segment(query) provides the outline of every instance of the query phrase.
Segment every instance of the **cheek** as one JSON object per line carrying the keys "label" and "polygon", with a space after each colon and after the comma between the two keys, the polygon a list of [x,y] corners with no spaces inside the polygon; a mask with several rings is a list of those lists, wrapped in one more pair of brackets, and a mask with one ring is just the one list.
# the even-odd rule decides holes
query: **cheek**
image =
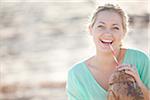
{"label": "cheek", "polygon": [[119,34],[115,35],[115,38],[116,42],[121,42],[123,40],[124,36],[123,34]]}
{"label": "cheek", "polygon": [[120,38],[122,39],[120,40],[123,40],[125,36],[125,33],[122,33]]}
{"label": "cheek", "polygon": [[93,37],[93,40],[96,45],[99,41],[99,36],[95,34],[91,37]]}
{"label": "cheek", "polygon": [[95,34],[93,37],[94,42],[95,41],[99,40],[98,39],[98,38]]}

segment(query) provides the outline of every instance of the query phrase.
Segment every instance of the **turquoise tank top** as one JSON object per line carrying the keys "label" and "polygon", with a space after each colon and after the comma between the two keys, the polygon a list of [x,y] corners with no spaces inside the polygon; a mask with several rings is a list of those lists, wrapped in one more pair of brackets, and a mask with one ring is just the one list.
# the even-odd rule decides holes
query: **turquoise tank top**
{"label": "turquoise tank top", "polygon": [[[77,64],[76,64],[69,69],[68,74],[66,89],[67,95],[68,96],[68,100],[107,100],[107,90],[106,90],[100,86],[94,78],[92,74],[84,62],[84,61],[81,62]],[[122,63],[125,64],[130,64],[135,65],[138,71],[140,77],[143,82],[148,89],[150,89],[150,57],[143,53],[143,52],[136,50],[131,49],[127,49]]]}

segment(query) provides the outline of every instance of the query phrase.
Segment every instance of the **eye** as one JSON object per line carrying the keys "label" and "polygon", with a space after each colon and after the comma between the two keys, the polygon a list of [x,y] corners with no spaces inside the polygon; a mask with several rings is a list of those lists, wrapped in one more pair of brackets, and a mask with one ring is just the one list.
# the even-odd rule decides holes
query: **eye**
{"label": "eye", "polygon": [[119,27],[113,27],[113,29],[118,30],[119,30]]}
{"label": "eye", "polygon": [[103,25],[99,25],[97,26],[99,29],[103,29],[105,27]]}
{"label": "eye", "polygon": [[99,25],[96,27],[105,27],[103,25]]}

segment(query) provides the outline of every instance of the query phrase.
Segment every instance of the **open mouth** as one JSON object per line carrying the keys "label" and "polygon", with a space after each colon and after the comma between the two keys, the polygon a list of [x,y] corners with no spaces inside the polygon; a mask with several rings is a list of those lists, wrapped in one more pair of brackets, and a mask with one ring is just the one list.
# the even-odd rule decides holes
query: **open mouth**
{"label": "open mouth", "polygon": [[101,40],[100,39],[101,43],[108,45],[113,43],[113,41],[111,40]]}

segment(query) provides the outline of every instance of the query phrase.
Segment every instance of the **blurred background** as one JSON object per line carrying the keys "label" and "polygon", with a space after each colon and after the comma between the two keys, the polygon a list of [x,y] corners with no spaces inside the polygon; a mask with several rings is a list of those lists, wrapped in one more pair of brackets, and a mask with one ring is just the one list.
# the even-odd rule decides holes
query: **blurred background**
{"label": "blurred background", "polygon": [[[0,0],[0,100],[66,100],[67,98],[65,91],[65,87],[67,74],[67,70],[75,63],[90,56],[94,53],[94,45],[91,36],[89,35],[87,26],[89,22],[89,18],[95,7],[99,3],[105,3],[101,0],[41,0]],[[139,49],[144,51],[145,53],[150,54],[149,41],[150,37],[149,32],[150,27],[149,23],[149,19],[150,11],[148,7],[148,0],[118,0],[117,2],[125,9],[128,14],[130,19],[129,30],[127,37],[125,39],[124,46],[126,47]]]}

